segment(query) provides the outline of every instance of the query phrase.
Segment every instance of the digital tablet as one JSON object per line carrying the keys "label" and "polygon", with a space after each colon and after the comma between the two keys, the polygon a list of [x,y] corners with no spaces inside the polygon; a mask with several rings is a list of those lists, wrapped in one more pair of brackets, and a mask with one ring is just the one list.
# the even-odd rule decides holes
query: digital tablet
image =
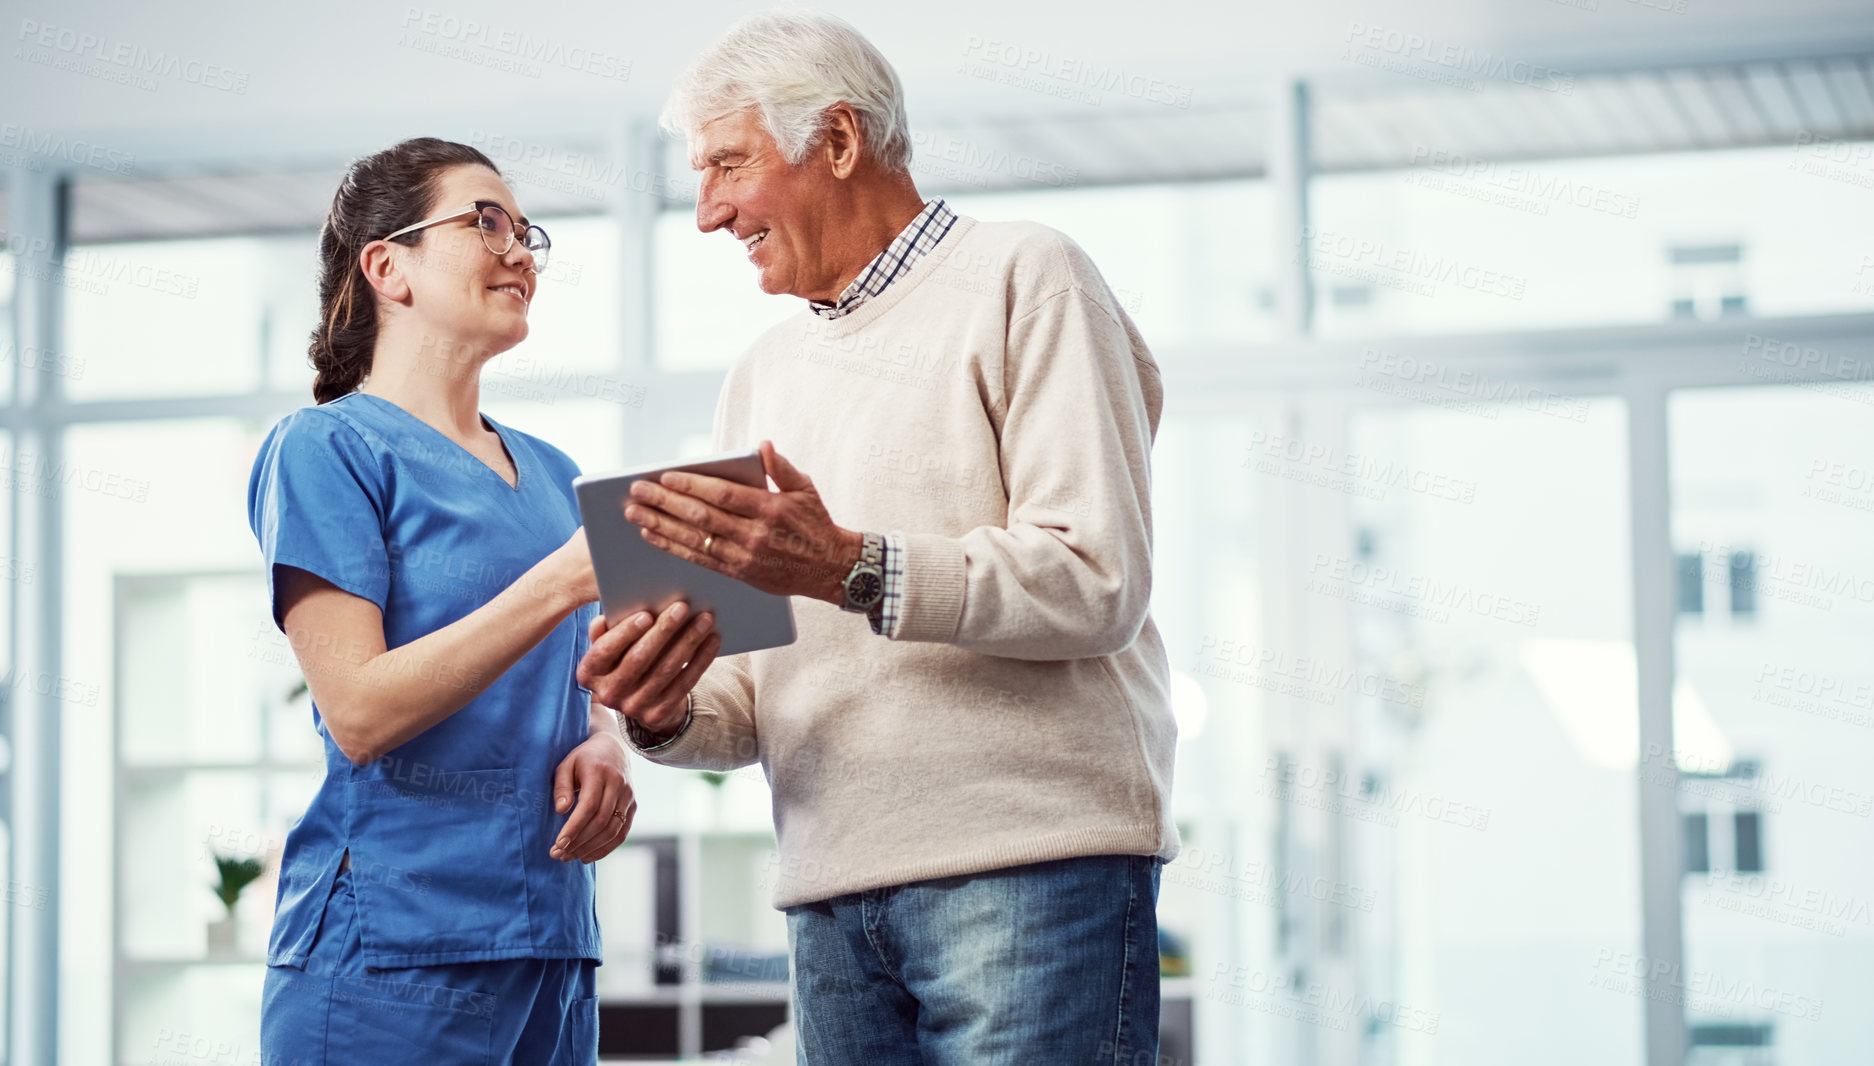
{"label": "digital tablet", "polygon": [[640,528],[623,517],[632,482],[675,470],[716,477],[767,490],[766,476],[757,451],[581,476],[573,482],[594,566],[602,610],[610,626],[641,610],[655,614],[679,599],[687,601],[693,612],[712,611],[722,640],[718,655],[730,655],[791,644],[797,637],[788,598],[759,591],[746,584],[660,550],[643,539]]}

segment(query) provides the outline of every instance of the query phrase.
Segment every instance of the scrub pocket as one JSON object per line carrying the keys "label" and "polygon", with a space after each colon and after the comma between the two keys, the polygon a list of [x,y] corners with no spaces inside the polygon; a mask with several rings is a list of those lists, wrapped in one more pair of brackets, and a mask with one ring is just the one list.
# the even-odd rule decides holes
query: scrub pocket
{"label": "scrub pocket", "polygon": [[483,1065],[492,1060],[493,999],[490,995],[424,982],[422,971],[366,971],[350,975],[336,975],[332,980],[326,1062],[364,1064],[419,1063]]}
{"label": "scrub pocket", "polygon": [[425,966],[486,959],[490,953],[532,948],[530,902],[523,861],[524,830],[513,768],[449,772],[432,768],[420,775],[358,777],[348,783],[352,876],[359,905],[364,966],[371,967]]}
{"label": "scrub pocket", "polygon": [[568,1053],[553,1066],[593,1066],[597,1061],[598,1009],[599,998],[595,995],[576,999],[566,1025],[562,1046]]}
{"label": "scrub pocket", "polygon": [[269,966],[303,969],[319,934],[344,854],[343,848],[334,848],[324,861],[316,863],[297,862],[287,865],[280,875],[276,900],[276,918],[270,933],[267,961]]}
{"label": "scrub pocket", "polygon": [[492,1060],[494,996],[431,982],[423,971],[375,971],[364,968],[359,951],[358,900],[350,873],[337,877],[319,933],[299,967],[270,967],[265,982],[261,1023],[262,1059],[269,1066],[313,1066],[319,1064],[443,1063],[484,1066]]}

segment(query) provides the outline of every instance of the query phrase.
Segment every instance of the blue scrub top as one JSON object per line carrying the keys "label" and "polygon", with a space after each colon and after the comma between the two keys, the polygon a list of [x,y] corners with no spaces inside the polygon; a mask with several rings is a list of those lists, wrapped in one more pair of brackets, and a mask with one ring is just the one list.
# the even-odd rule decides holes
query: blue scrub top
{"label": "blue scrub top", "polygon": [[[315,703],[312,723],[325,741],[326,775],[311,805],[286,836],[268,964],[302,968],[318,931],[332,882],[349,850],[367,967],[385,968],[524,958],[601,958],[591,865],[550,859],[548,850],[566,819],[553,811],[552,774],[564,757],[589,736],[589,697],[573,677],[597,605],[587,605],[570,617],[458,712],[366,766],[356,766],[335,746]],[[296,566],[380,607],[387,648],[404,645],[469,615],[563,543],[581,523],[571,484],[579,469],[564,453],[538,439],[486,420],[503,441],[519,475],[516,487],[437,430],[387,400],[356,394],[296,412],[274,427],[256,458],[249,485],[249,518],[265,559],[275,624],[280,625],[279,568]],[[421,664],[426,676],[467,679],[475,664]]]}

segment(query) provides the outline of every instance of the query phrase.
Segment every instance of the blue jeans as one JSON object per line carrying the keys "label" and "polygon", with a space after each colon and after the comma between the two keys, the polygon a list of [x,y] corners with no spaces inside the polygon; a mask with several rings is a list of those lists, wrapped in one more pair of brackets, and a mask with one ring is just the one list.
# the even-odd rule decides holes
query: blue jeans
{"label": "blue jeans", "polygon": [[799,1062],[807,1066],[1137,1066],[1157,1062],[1159,993],[1156,905],[1160,863],[1154,857],[1099,856],[1055,861],[860,892],[788,909]]}

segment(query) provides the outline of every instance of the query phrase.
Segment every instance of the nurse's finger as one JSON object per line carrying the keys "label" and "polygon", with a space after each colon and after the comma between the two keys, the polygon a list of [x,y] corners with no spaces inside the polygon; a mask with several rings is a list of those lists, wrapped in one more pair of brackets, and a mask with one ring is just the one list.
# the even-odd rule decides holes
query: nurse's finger
{"label": "nurse's finger", "polygon": [[618,846],[623,840],[635,815],[636,806],[628,785],[622,785],[613,791],[609,808],[604,815],[603,825],[593,830],[585,846],[577,850],[575,857],[584,862],[595,862],[603,858]]}
{"label": "nurse's finger", "polygon": [[578,853],[578,846],[582,837],[595,817],[595,812],[604,802],[602,784],[583,780],[574,809],[561,829],[550,852],[551,857],[564,861],[571,861]]}
{"label": "nurse's finger", "polygon": [[595,849],[614,832],[612,825],[619,820],[612,813],[619,808],[620,797],[618,788],[610,783],[588,780],[581,796],[583,807],[587,796],[591,798],[591,807],[584,824],[576,833],[563,831],[563,835],[571,838],[571,844],[562,850],[569,860],[589,861]]}
{"label": "nurse's finger", "polygon": [[638,807],[635,799],[627,799],[623,809],[623,819],[613,818],[611,823],[615,828],[615,835],[603,841],[588,860],[595,862],[609,855],[627,840]]}

